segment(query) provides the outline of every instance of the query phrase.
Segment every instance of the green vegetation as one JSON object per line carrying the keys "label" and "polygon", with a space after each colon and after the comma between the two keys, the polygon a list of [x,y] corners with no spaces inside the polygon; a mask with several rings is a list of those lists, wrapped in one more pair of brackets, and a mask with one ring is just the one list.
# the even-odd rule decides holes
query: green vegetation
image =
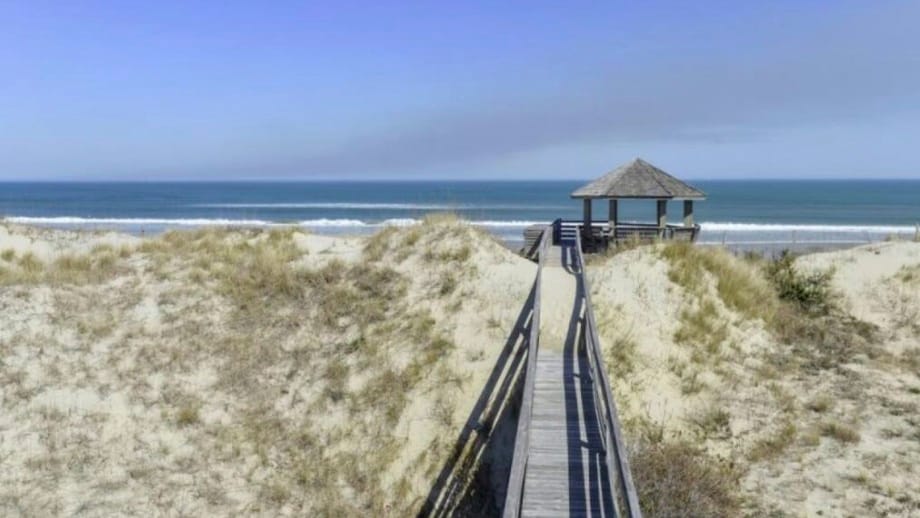
{"label": "green vegetation", "polygon": [[715,282],[716,293],[725,306],[748,318],[769,321],[775,309],[775,297],[768,283],[747,263],[718,248],[698,246],[684,242],[675,242],[665,245],[661,250],[662,255],[669,263],[669,279],[698,297],[706,296],[707,290],[706,276],[710,276]]}
{"label": "green vegetation", "polygon": [[[674,337],[675,342],[691,347],[691,358],[694,363],[710,363],[719,361],[722,346],[729,338],[730,318],[721,307],[735,312],[743,318],[772,322],[778,304],[770,286],[751,265],[717,248],[695,246],[685,242],[672,242],[661,247],[660,252],[669,265],[668,278],[683,288],[687,296],[687,306],[681,311],[679,325]],[[702,387],[691,377],[681,376],[687,382],[685,393]]]}
{"label": "green vegetation", "polygon": [[797,434],[797,427],[790,421],[785,421],[774,430],[755,442],[748,453],[748,459],[752,462],[759,462],[777,457],[783,453],[787,448],[793,444]]}
{"label": "green vegetation", "polygon": [[701,350],[694,350],[694,358],[699,361],[704,361],[705,357],[717,354],[723,341],[728,337],[728,323],[718,311],[712,299],[702,298],[698,301],[699,307],[685,309],[680,316],[680,326],[673,337],[677,343],[703,346]]}
{"label": "green vegetation", "polygon": [[920,282],[920,263],[916,264],[903,266],[895,275],[896,279],[905,284],[914,284]]}
{"label": "green vegetation", "polygon": [[830,421],[822,424],[819,429],[821,436],[830,437],[840,442],[847,443],[854,443],[859,442],[860,436],[858,432],[852,428],[837,422]]}
{"label": "green vegetation", "polygon": [[730,426],[730,413],[722,407],[715,405],[706,408],[689,419],[691,423],[695,426],[704,438],[715,436],[720,437],[728,437],[731,435]]}
{"label": "green vegetation", "polygon": [[605,366],[608,372],[610,377],[614,379],[625,378],[635,370],[636,366],[636,356],[637,342],[629,335],[617,337],[610,346],[603,349],[604,359]]}
{"label": "green vegetation", "polygon": [[791,254],[783,253],[775,260],[766,265],[765,272],[775,289],[778,297],[782,303],[770,328],[782,342],[792,346],[794,361],[800,366],[810,370],[834,368],[854,360],[858,354],[874,355],[875,351],[873,345],[877,339],[877,327],[854,317],[841,308],[831,286],[833,272],[802,273],[795,266]]}
{"label": "green vegetation", "polygon": [[643,515],[650,518],[682,516],[695,517],[735,517],[740,515],[742,502],[739,496],[740,471],[728,461],[713,457],[697,446],[682,440],[665,440],[660,439],[646,439],[639,442],[630,455],[631,465]]}
{"label": "green vegetation", "polygon": [[[773,359],[784,364],[791,362],[808,369],[827,369],[849,362],[861,354],[874,355],[872,344],[877,338],[877,328],[850,315],[841,308],[831,286],[833,271],[804,273],[797,269],[792,255],[785,252],[771,262],[751,255],[741,260],[717,248],[699,247],[684,243],[670,243],[661,248],[662,255],[669,263],[669,278],[690,294],[691,305],[681,313],[680,327],[675,334],[675,342],[699,347],[694,352],[693,361],[702,361],[717,354],[721,345],[727,338],[728,316],[720,312],[718,301],[747,319],[759,319],[782,342],[792,347],[792,354],[775,354]],[[709,289],[710,283],[715,285],[714,293]],[[706,282],[707,277],[714,282]]]}
{"label": "green vegetation", "polygon": [[820,395],[808,401],[805,406],[809,410],[818,413],[825,413],[833,406],[834,400],[826,395]]}
{"label": "green vegetation", "polygon": [[4,260],[12,265],[0,268],[0,285],[30,285],[43,284],[60,285],[64,284],[75,285],[97,284],[112,280],[121,270],[119,266],[120,256],[110,247],[97,247],[87,254],[67,254],[59,256],[49,263],[44,262],[31,252],[27,252],[18,257],[10,250],[3,252]]}
{"label": "green vegetation", "polygon": [[833,271],[822,271],[805,274],[796,269],[794,263],[794,257],[787,251],[783,251],[778,258],[767,264],[766,273],[774,288],[779,299],[787,302],[793,305],[795,309],[803,311],[809,315],[828,315],[836,306],[832,295],[831,282]]}
{"label": "green vegetation", "polygon": [[[438,474],[457,431],[456,394],[467,391],[470,377],[451,360],[470,357],[470,350],[458,356],[452,329],[434,317],[448,312],[474,269],[471,228],[443,215],[406,228],[387,228],[368,240],[363,250],[325,257],[307,252],[298,230],[207,229],[169,232],[133,247],[98,246],[86,253],[65,254],[48,259],[28,253],[0,252],[0,284],[27,288],[54,285],[47,312],[68,346],[60,347],[55,336],[22,337],[27,350],[60,348],[71,359],[44,368],[61,368],[54,380],[76,379],[95,390],[124,389],[137,409],[155,409],[151,433],[178,433],[199,453],[182,458],[166,444],[152,445],[166,464],[131,466],[130,472],[150,480],[163,471],[196,474],[195,491],[213,492],[215,502],[227,497],[221,488],[204,488],[209,463],[223,463],[239,483],[255,489],[245,512],[273,515],[283,511],[315,516],[410,515],[419,510],[419,480]],[[404,447],[407,433],[420,423],[439,439],[413,454]],[[31,397],[35,390],[24,373],[0,372],[10,389],[8,397]],[[45,468],[45,476],[66,476],[56,465]],[[402,272],[401,261],[414,262],[412,278]]]}
{"label": "green vegetation", "polygon": [[190,426],[198,423],[200,419],[199,414],[200,405],[193,403],[188,403],[180,408],[176,417],[176,421],[179,426]]}

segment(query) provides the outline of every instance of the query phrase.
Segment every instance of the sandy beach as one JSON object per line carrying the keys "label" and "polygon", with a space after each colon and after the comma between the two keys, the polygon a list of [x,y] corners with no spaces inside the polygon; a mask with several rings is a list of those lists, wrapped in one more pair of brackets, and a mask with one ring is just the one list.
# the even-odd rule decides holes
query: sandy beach
{"label": "sandy beach", "polygon": [[[10,516],[113,515],[409,516],[422,510],[440,475],[454,461],[455,447],[527,301],[536,267],[483,232],[453,218],[432,217],[416,225],[386,228],[369,237],[322,236],[294,229],[181,231],[145,238],[116,233],[51,230],[5,223],[0,229],[0,512]],[[592,260],[588,268],[607,365],[640,483],[662,487],[654,452],[684,446],[696,466],[706,466],[740,512],[756,516],[912,516],[920,511],[920,342],[920,242],[896,241],[798,257],[792,263],[796,275],[828,275],[828,292],[819,311],[789,318],[790,301],[771,281],[779,271],[766,260],[738,257],[718,248],[651,245]],[[502,500],[510,447],[505,428],[472,432],[491,436],[492,446],[470,462],[462,488],[467,513],[495,515]]]}

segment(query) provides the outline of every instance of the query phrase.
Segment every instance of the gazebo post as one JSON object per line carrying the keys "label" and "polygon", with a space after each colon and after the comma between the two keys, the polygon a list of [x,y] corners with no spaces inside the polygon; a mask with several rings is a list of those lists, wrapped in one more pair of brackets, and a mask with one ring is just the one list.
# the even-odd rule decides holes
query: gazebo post
{"label": "gazebo post", "polygon": [[693,206],[693,200],[684,200],[683,205],[683,222],[685,227],[694,227]]}
{"label": "gazebo post", "polygon": [[665,233],[667,225],[667,199],[658,199],[656,204],[657,206],[657,217],[658,231],[659,237],[665,237]]}
{"label": "gazebo post", "polygon": [[590,238],[591,234],[592,215],[592,202],[591,198],[583,198],[583,226],[582,233],[585,238]]}
{"label": "gazebo post", "polygon": [[617,199],[609,199],[609,213],[608,218],[611,234],[615,236],[615,232],[618,220],[618,203]]}

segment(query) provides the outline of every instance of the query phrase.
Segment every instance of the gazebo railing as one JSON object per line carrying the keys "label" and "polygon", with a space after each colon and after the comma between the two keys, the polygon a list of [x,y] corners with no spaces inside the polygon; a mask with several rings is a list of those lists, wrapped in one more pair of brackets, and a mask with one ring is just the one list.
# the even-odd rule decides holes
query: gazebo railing
{"label": "gazebo railing", "polygon": [[[591,230],[590,235],[595,239],[611,241],[624,241],[634,237],[644,240],[650,240],[658,238],[691,241],[695,241],[699,235],[700,229],[699,225],[686,226],[681,224],[671,224],[661,227],[653,223],[627,222],[618,222],[613,229],[607,220],[596,220],[591,222]],[[585,223],[581,220],[562,220],[560,225],[568,227],[576,226],[581,230]]]}

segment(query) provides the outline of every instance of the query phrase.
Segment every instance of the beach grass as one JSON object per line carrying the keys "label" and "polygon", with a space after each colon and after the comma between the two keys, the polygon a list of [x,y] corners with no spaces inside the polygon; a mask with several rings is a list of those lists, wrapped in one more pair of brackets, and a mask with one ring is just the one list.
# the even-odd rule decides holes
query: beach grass
{"label": "beach grass", "polygon": [[739,482],[741,474],[730,462],[714,457],[697,445],[685,440],[652,440],[644,439],[636,444],[631,452],[631,464],[643,515],[653,517],[684,516],[690,508],[695,516],[720,517],[734,517],[741,513],[742,501],[739,495]]}
{"label": "beach grass", "polygon": [[[140,406],[146,429],[138,431],[166,461],[156,463],[150,453],[126,454],[137,482],[163,479],[168,471],[203,477],[217,465],[243,489],[248,509],[272,515],[284,508],[312,515],[414,514],[423,501],[430,474],[439,470],[451,448],[450,440],[442,440],[430,450],[412,443],[457,434],[459,394],[477,390],[463,365],[483,360],[484,344],[458,346],[451,323],[460,294],[468,296],[477,281],[473,244],[496,253],[506,253],[491,240],[478,240],[479,232],[452,216],[440,216],[406,228],[388,228],[366,240],[349,240],[342,254],[324,254],[300,229],[205,229],[175,231],[130,243],[109,242],[40,256],[28,250],[0,252],[0,283],[27,293],[18,304],[39,304],[30,295],[48,287],[53,310],[41,310],[61,334],[19,338],[26,351],[50,350],[67,359],[46,364],[55,385],[69,385],[70,378],[93,390],[115,392]],[[23,410],[36,389],[22,372],[1,368],[11,408]],[[67,478],[59,453],[37,457],[31,465],[34,473]],[[213,503],[197,509],[220,509],[228,494],[225,489],[200,482],[193,485]],[[86,426],[75,424],[77,416],[62,411],[59,443]],[[483,329],[488,316],[505,326],[504,309],[481,315]],[[422,425],[419,437],[404,436]],[[0,491],[0,509],[7,493]],[[155,509],[173,508],[167,502]]]}

